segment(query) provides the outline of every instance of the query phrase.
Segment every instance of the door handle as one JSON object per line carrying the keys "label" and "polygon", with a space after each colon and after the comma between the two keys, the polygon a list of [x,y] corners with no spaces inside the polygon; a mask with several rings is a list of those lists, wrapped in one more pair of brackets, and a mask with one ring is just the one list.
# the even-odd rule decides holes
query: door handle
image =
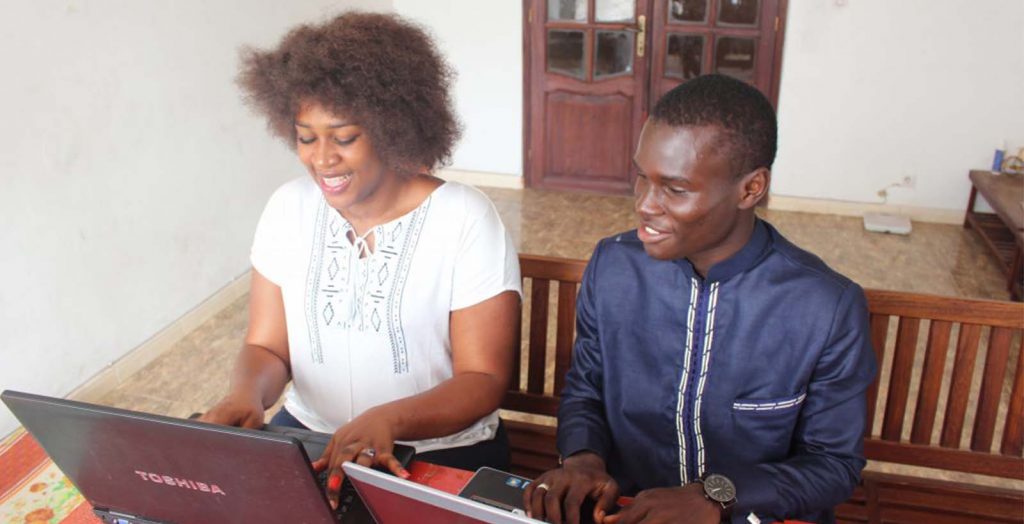
{"label": "door handle", "polygon": [[639,15],[637,20],[636,49],[636,57],[643,57],[645,53],[646,31],[646,15]]}
{"label": "door handle", "polygon": [[637,18],[637,25],[634,27],[626,27],[624,30],[635,34],[636,40],[636,57],[643,57],[645,52],[646,30],[646,15],[639,15]]}

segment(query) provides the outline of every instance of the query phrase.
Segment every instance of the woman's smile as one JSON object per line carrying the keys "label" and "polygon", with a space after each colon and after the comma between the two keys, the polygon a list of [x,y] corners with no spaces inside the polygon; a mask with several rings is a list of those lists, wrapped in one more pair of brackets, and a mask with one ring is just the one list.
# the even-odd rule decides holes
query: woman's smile
{"label": "woman's smile", "polygon": [[350,184],[353,176],[350,172],[347,174],[333,174],[329,175],[325,174],[319,174],[318,178],[321,188],[325,193],[334,194],[339,194],[345,191]]}

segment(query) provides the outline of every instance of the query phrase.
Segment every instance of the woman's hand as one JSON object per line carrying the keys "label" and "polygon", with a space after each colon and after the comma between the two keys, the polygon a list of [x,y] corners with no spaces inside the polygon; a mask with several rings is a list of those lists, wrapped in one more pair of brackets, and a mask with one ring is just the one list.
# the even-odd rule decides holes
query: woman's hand
{"label": "woman's hand", "polygon": [[263,426],[265,413],[263,406],[259,398],[250,398],[244,395],[234,393],[228,395],[200,417],[200,421],[224,425],[258,429]]}
{"label": "woman's hand", "polygon": [[312,464],[315,471],[328,470],[327,497],[332,507],[337,508],[340,489],[344,476],[342,466],[343,462],[352,461],[367,467],[381,465],[400,478],[408,478],[409,474],[393,454],[395,428],[395,423],[386,409],[378,407],[367,411],[336,431],[322,456]]}
{"label": "woman's hand", "polygon": [[200,421],[249,428],[262,428],[266,407],[272,406],[281,394],[290,378],[288,345],[283,303],[280,288],[253,269],[249,302],[250,320],[245,342],[235,362],[229,393],[201,417]]}

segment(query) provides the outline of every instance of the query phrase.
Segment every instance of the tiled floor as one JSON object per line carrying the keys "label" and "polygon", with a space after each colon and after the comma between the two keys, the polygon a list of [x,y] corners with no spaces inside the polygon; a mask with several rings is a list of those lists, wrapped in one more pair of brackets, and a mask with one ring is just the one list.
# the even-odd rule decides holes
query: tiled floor
{"label": "tiled floor", "polygon": [[[958,226],[916,223],[910,236],[897,236],[865,232],[860,218],[762,210],[761,214],[793,242],[822,257],[829,265],[867,287],[976,298],[1007,299],[999,269],[975,234]],[[109,405],[181,417],[208,408],[226,392],[231,364],[243,337],[247,320],[247,297],[243,297],[180,341],[174,348],[125,382],[102,401]],[[512,234],[521,253],[586,259],[600,238],[635,227],[631,198],[485,188]],[[1024,482],[973,478],[980,482],[1024,489]],[[966,480],[966,475],[946,474],[945,478]],[[872,469],[892,469],[885,465],[872,464]],[[916,470],[921,474],[936,476],[935,472]]]}

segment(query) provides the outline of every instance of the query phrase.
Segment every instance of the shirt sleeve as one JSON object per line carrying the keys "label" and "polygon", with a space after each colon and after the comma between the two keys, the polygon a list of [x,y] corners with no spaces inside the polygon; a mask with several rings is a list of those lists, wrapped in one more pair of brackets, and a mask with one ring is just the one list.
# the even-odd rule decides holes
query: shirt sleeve
{"label": "shirt sleeve", "polygon": [[283,186],[272,194],[262,213],[256,228],[250,254],[250,260],[253,268],[266,278],[275,284],[281,287],[285,269],[287,245],[288,240],[286,218],[287,186]]}
{"label": "shirt sleeve", "polygon": [[863,440],[866,424],[866,404],[865,391],[875,376],[876,364],[869,334],[868,310],[862,288],[852,283],[843,293],[834,313],[827,345],[815,367],[793,437],[793,453],[782,462],[761,464],[743,471],[723,472],[735,482],[737,489],[737,508],[733,515],[745,515],[750,511],[779,519],[819,511],[823,508],[831,508],[847,500],[860,480],[860,473],[866,463],[863,456]]}
{"label": "shirt sleeve", "polygon": [[517,251],[512,240],[493,205],[484,195],[479,193],[480,203],[467,202],[467,207],[480,208],[474,217],[468,220],[461,237],[455,260],[451,301],[451,310],[463,309],[487,300],[505,291],[512,290],[522,296],[522,288]]}
{"label": "shirt sleeve", "polygon": [[568,457],[582,451],[592,451],[607,460],[611,442],[604,405],[602,356],[598,330],[596,286],[601,247],[600,243],[587,265],[577,298],[576,313],[576,335],[571,364],[562,393],[558,415],[557,444],[561,457]]}

